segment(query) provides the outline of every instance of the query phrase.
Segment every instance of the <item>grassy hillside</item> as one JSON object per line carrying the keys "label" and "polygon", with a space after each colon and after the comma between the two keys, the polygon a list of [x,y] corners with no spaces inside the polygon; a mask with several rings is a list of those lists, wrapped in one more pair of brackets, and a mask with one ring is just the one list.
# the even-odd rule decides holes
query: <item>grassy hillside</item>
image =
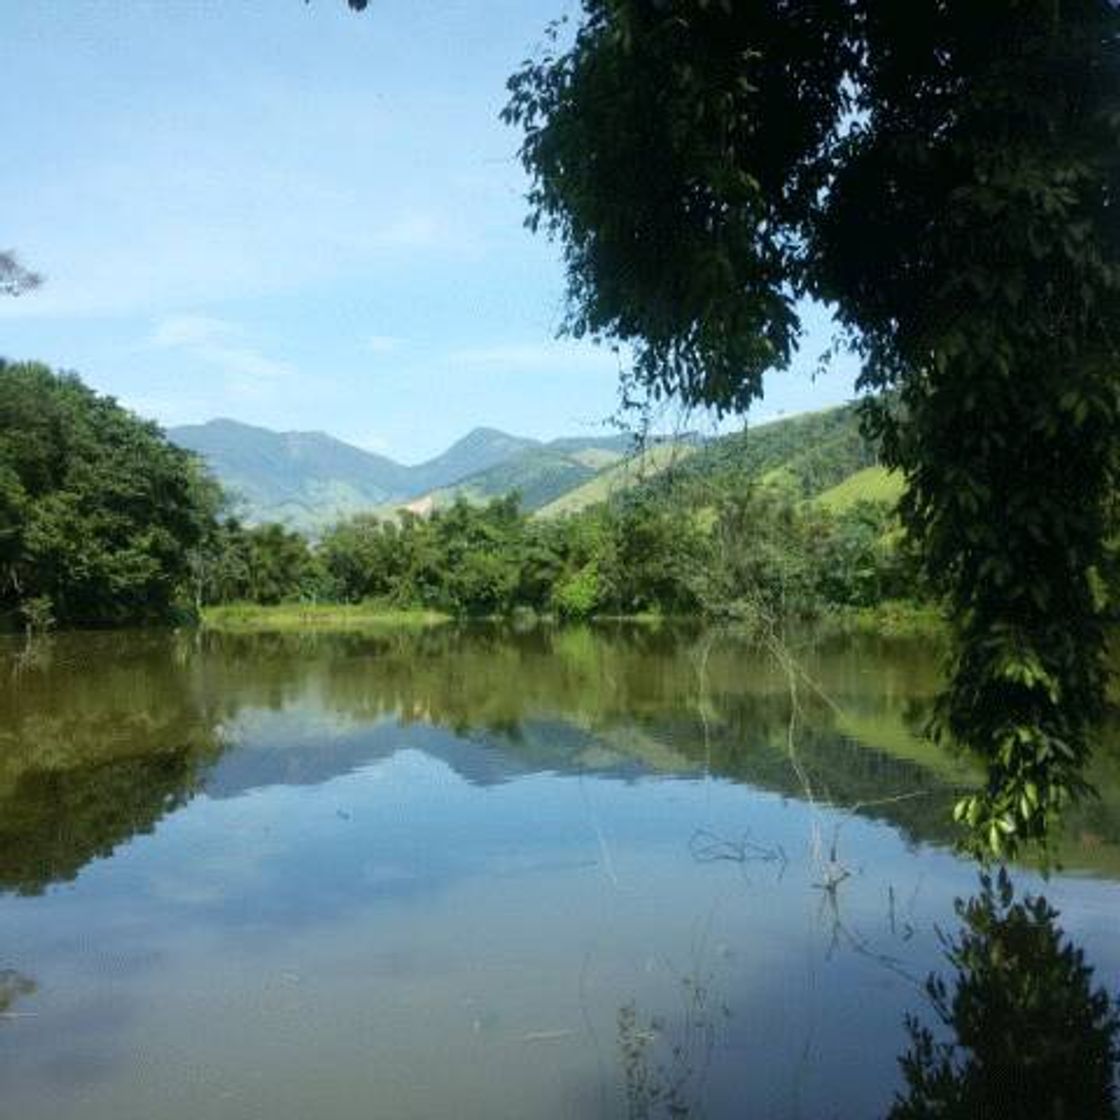
{"label": "grassy hillside", "polygon": [[539,516],[547,517],[574,513],[638,486],[668,495],[701,511],[712,506],[719,494],[757,483],[783,489],[793,501],[816,500],[855,477],[864,481],[852,483],[851,497],[839,491],[835,501],[854,503],[859,497],[896,496],[895,482],[881,480],[887,473],[877,466],[876,450],[862,437],[855,408],[844,406],[766,423],[703,443],[688,439],[659,444],[599,471],[595,476],[537,510]]}
{"label": "grassy hillside", "polygon": [[797,497],[810,498],[877,461],[875,450],[861,436],[856,410],[850,405],[765,423],[710,442],[678,467],[665,481],[701,505],[712,490],[762,480],[790,487]]}
{"label": "grassy hillside", "polygon": [[862,437],[855,408],[844,406],[763,424],[701,444],[688,440],[655,445],[642,453],[610,465],[585,482],[541,507],[537,516],[548,517],[574,513],[637,486],[668,493],[699,510],[708,508],[719,493],[756,483],[783,488],[794,501],[822,501],[827,493],[838,511],[862,499],[895,500],[900,490],[898,482],[877,464],[876,450]]}
{"label": "grassy hillside", "polygon": [[449,504],[459,495],[474,503],[482,503],[515,491],[521,495],[522,509],[535,510],[579,486],[596,475],[596,468],[581,460],[582,453],[564,454],[545,447],[522,452],[506,462],[466,478],[456,485],[434,491],[429,495],[438,509]]}
{"label": "grassy hillside", "polygon": [[813,502],[833,513],[841,513],[864,501],[895,505],[903,492],[903,482],[898,473],[890,471],[878,464],[859,470],[816,496]]}
{"label": "grassy hillside", "polygon": [[537,516],[550,517],[574,513],[588,507],[608,500],[617,493],[648,481],[656,475],[679,464],[696,451],[695,444],[668,441],[647,448],[636,455],[622,459],[600,471],[581,485],[568,491],[537,510]]}

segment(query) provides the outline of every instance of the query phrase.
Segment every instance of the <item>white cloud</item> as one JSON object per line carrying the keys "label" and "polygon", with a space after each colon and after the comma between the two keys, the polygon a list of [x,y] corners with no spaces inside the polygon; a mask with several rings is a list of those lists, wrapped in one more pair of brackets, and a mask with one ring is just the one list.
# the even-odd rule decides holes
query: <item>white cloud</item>
{"label": "white cloud", "polygon": [[165,317],[156,323],[150,344],[158,348],[183,350],[199,360],[220,369],[230,376],[227,387],[240,395],[255,395],[264,386],[290,377],[297,371],[290,363],[272,358],[249,343],[242,327],[226,320],[202,315],[178,314]]}
{"label": "white cloud", "polygon": [[157,323],[152,338],[152,344],[158,347],[169,347],[204,345],[227,339],[239,333],[235,325],[219,318],[197,315],[181,314],[164,317]]}
{"label": "white cloud", "polygon": [[510,343],[453,350],[448,355],[448,360],[452,365],[477,371],[538,373],[545,372],[570,373],[583,372],[617,374],[619,367],[619,356],[606,348],[563,341]]}
{"label": "white cloud", "polygon": [[388,335],[373,335],[367,341],[367,349],[377,355],[386,355],[398,352],[405,345],[405,339]]}

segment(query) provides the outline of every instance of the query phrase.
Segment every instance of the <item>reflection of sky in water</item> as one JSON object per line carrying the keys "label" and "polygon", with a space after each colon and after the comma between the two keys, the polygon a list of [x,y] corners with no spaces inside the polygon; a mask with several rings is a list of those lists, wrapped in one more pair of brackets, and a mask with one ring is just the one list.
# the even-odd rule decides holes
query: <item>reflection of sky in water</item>
{"label": "reflection of sky in water", "polygon": [[[952,927],[951,899],[975,886],[973,870],[938,849],[909,846],[886,824],[811,810],[802,802],[717,779],[524,770],[482,732],[463,738],[431,726],[337,721],[303,708],[292,721],[277,713],[240,718],[233,730],[238,745],[207,776],[203,794],[65,884],[38,898],[0,898],[0,943],[8,960],[40,984],[18,1007],[31,1017],[0,1023],[0,1076],[6,1115],[65,1119],[297,1117],[572,1117],[622,1115],[616,1017],[623,1003],[666,1020],[666,1040],[689,1038],[683,979],[698,979],[732,1014],[717,1025],[706,1090],[710,1116],[863,1117],[882,1113],[895,1083],[904,1012],[921,1008],[912,982],[940,961],[934,926]],[[1120,980],[1120,884],[1066,878],[1045,888],[1106,979]],[[729,842],[748,837],[778,859],[745,863],[695,858],[698,829]],[[815,828],[853,874],[840,887],[834,915],[809,856]],[[595,737],[569,728],[573,742]]]}

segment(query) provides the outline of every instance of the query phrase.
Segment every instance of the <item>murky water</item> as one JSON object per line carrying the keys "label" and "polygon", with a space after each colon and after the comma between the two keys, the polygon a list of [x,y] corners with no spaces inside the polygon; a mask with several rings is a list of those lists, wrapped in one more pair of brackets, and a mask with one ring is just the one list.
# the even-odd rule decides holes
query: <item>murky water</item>
{"label": "murky water", "polygon": [[[912,643],[797,641],[795,674],[750,641],[714,633],[623,629],[510,632],[450,629],[388,636],[77,635],[24,652],[14,640],[0,651],[0,1115],[32,1120],[518,1118],[639,1116],[644,1089],[675,1086],[695,1117],[864,1118],[883,1114],[897,1086],[904,1013],[923,1010],[919,981],[942,961],[935,927],[953,928],[952,899],[975,889],[975,871],[948,851],[947,805],[969,771],[917,737],[937,683],[934,652]],[[1120,749],[1108,734],[1093,775],[1104,796],[1077,816],[1060,851],[1067,870],[1044,886],[1105,982],[1120,985]]]}

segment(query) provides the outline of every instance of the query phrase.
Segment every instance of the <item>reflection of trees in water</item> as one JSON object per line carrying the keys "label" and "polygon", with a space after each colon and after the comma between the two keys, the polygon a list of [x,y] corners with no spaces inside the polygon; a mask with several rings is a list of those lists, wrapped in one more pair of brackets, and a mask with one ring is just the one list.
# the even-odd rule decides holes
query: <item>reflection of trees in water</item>
{"label": "reflection of trees in water", "polygon": [[[75,875],[85,863],[139,832],[191,797],[223,749],[223,729],[241,710],[307,705],[363,723],[387,717],[436,725],[483,740],[519,772],[537,767],[569,772],[636,767],[691,774],[706,772],[796,796],[804,793],[784,746],[790,711],[786,674],[750,636],[608,624],[593,628],[442,627],[419,631],[331,634],[133,634],[57,636],[33,658],[10,657],[0,685],[0,888],[31,892]],[[912,838],[948,840],[950,789],[943,770],[930,767],[910,734],[937,682],[926,652],[892,642],[804,644],[797,654],[820,689],[804,695],[797,753],[821,801],[884,817]],[[1120,846],[1120,757],[1102,750],[1094,782],[1107,794],[1101,803],[1087,805],[1078,818],[1082,837],[1105,848]],[[925,795],[886,803],[881,800],[905,792]],[[843,727],[837,711],[853,716]]]}
{"label": "reflection of trees in water", "polygon": [[900,1061],[907,1086],[889,1113],[890,1120],[973,1120],[986,1117],[1013,1120],[1116,1120],[1116,1063],[1120,1061],[1120,1008],[1104,989],[1093,987],[1091,969],[1057,924],[1058,913],[1040,896],[1015,902],[1011,882],[1004,870],[995,881],[982,875],[979,895],[955,905],[963,926],[955,938],[946,941],[946,957],[956,974],[950,982],[932,975],[925,986],[934,1013],[952,1037],[941,1042],[912,1016],[906,1023],[912,1045]]}
{"label": "reflection of trees in water", "polygon": [[93,858],[104,856],[136,834],[150,831],[164,814],[183,804],[199,787],[202,771],[222,750],[219,731],[222,716],[196,674],[182,644],[164,635],[117,634],[62,636],[49,642],[49,654],[29,661],[20,654],[12,660],[7,688],[0,689],[0,888],[34,895],[53,883],[72,879]]}
{"label": "reflection of trees in water", "polygon": [[122,757],[96,764],[25,772],[0,802],[0,887],[23,894],[39,894],[48,884],[70,880],[92,859],[110,855],[116,846],[138,834],[150,832],[164,815],[185,803],[199,787],[199,757],[189,749],[167,749],[143,755]]}
{"label": "reflection of trees in water", "polygon": [[[906,1085],[887,1112],[887,1120],[1118,1120],[1117,1075],[1120,1058],[1120,1002],[1093,982],[1093,970],[1058,924],[1058,913],[1040,896],[1015,900],[1011,880],[1003,869],[996,878],[982,874],[979,893],[954,905],[961,925],[955,936],[942,938],[951,978],[931,973],[923,989],[938,1023],[936,1033],[913,1016],[905,1018],[910,1047],[898,1058]],[[680,1008],[671,1016],[643,1013],[633,1001],[618,1009],[619,1062],[629,1120],[676,1120],[704,1115],[705,1082],[721,1025],[730,1013],[713,995],[713,976],[683,978]],[[894,958],[874,950],[845,928],[834,891],[828,901],[833,928],[829,957],[839,943],[912,981]],[[750,1115],[749,1101],[742,1101],[743,1115]]]}
{"label": "reflection of trees in water", "polygon": [[18,999],[31,994],[35,991],[36,985],[34,981],[12,969],[0,969],[0,1017],[9,1014],[12,1006]]}
{"label": "reflection of trees in water", "polygon": [[730,1016],[730,1010],[715,998],[712,978],[689,975],[680,980],[680,1011],[672,1023],[657,1015],[645,1017],[634,1002],[621,1006],[617,1018],[618,1043],[625,1091],[628,1120],[653,1120],[659,1116],[674,1120],[700,1116],[703,1110],[705,1083],[712,1060],[720,1024]]}

